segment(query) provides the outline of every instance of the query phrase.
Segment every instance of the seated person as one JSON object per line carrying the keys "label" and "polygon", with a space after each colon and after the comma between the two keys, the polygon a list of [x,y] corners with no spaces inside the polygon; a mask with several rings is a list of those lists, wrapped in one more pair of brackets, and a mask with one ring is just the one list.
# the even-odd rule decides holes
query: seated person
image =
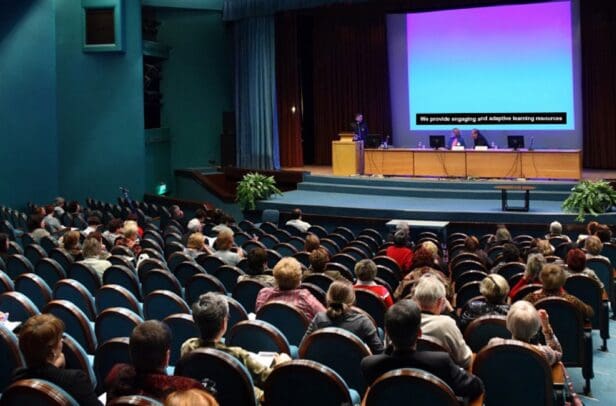
{"label": "seated person", "polygon": [[320,240],[319,238],[316,234],[310,233],[306,236],[304,247],[304,251],[310,253],[316,249],[320,248]]}
{"label": "seated person", "polygon": [[40,244],[40,242],[43,237],[48,237],[52,235],[44,228],[43,223],[43,217],[39,214],[31,214],[28,218],[27,224],[29,233],[30,237],[31,236],[35,243]]}
{"label": "seated person", "polygon": [[206,211],[202,208],[200,208],[195,211],[195,217],[190,220],[187,225],[187,230],[192,233],[202,232],[203,226],[206,220],[207,216]]}
{"label": "seated person", "polygon": [[474,320],[485,315],[506,315],[510,307],[507,303],[509,288],[509,284],[505,278],[498,274],[491,274],[482,280],[480,286],[480,293],[487,301],[477,300],[471,302],[466,305],[460,319],[460,325],[462,332]]}
{"label": "seated person", "polygon": [[[411,271],[415,269],[427,266],[433,268],[442,272],[448,268],[445,265],[439,255],[438,248],[434,242],[430,241],[424,241],[418,248],[415,253],[411,267]],[[429,259],[426,254],[426,253],[430,255]]]}
{"label": "seated person", "polygon": [[565,292],[563,288],[566,280],[566,275],[564,269],[560,265],[554,264],[546,264],[542,269],[539,276],[542,284],[542,289],[527,295],[524,299],[525,300],[533,304],[541,299],[549,297],[561,297],[573,304],[584,316],[586,318],[591,318],[594,313],[593,308],[576,297]]}
{"label": "seated person", "polygon": [[596,258],[604,259],[610,262],[609,258],[602,255],[601,254],[603,248],[603,244],[600,239],[596,236],[590,236],[585,240],[584,247],[587,252],[586,256],[587,259]]}
{"label": "seated person", "polygon": [[78,261],[83,259],[82,248],[81,250],[80,240],[81,236],[79,231],[67,231],[62,238],[61,248],[64,252],[72,257],[74,261]]}
{"label": "seated person", "polygon": [[385,373],[400,368],[416,368],[435,375],[444,381],[452,389],[456,396],[471,398],[475,398],[481,395],[483,391],[483,384],[479,378],[467,372],[454,363],[449,354],[441,352],[425,351],[416,351],[416,342],[423,332],[420,326],[423,316],[420,309],[413,301],[405,299],[393,305],[385,314],[385,330],[392,343],[392,348],[388,348],[384,354],[368,356],[361,361],[361,368],[367,384],[371,385],[375,380]]}
{"label": "seated person", "polygon": [[143,238],[144,232],[143,228],[139,225],[139,218],[137,214],[135,213],[128,213],[126,217],[124,224],[125,226],[128,224],[136,226],[139,239]]}
{"label": "seated person", "polygon": [[565,239],[565,242],[571,242],[571,238],[561,232],[564,230],[561,223],[557,221],[553,221],[549,226],[549,233],[545,235],[545,239],[549,240],[550,238],[554,238],[556,237]]}
{"label": "seated person", "polygon": [[319,247],[311,252],[309,256],[310,267],[303,272],[302,279],[313,274],[324,274],[334,279],[345,279],[338,270],[325,270],[326,266],[330,259],[328,251],[323,247]]}
{"label": "seated person", "polygon": [[195,260],[199,255],[204,254],[208,255],[212,253],[211,249],[207,246],[206,237],[200,232],[194,232],[189,235],[187,242],[186,247],[182,252]]}
{"label": "seated person", "polygon": [[388,309],[393,303],[393,299],[385,286],[379,285],[375,282],[375,280],[377,273],[377,265],[371,259],[365,259],[356,263],[354,270],[357,277],[357,281],[354,287],[357,290],[365,290],[370,291],[378,295],[383,301]]}
{"label": "seated person", "polygon": [[230,251],[234,244],[233,236],[234,236],[233,232],[230,228],[226,227],[219,231],[216,239],[215,246],[216,250],[212,254],[220,259],[228,265],[236,266],[243,257],[243,252],[240,248],[237,252]]}
{"label": "seated person", "polygon": [[110,245],[114,247],[116,239],[122,236],[123,220],[114,218],[110,220],[107,226],[107,230],[103,232],[103,236]]}
{"label": "seated person", "polygon": [[475,236],[468,236],[464,242],[464,248],[460,253],[471,253],[476,255],[479,257],[479,261],[489,270],[492,266],[492,261],[489,257],[484,250],[481,249],[479,239]]}
{"label": "seated person", "polygon": [[[239,347],[230,347],[225,345],[221,340],[227,330],[229,311],[228,303],[224,295],[213,292],[209,292],[200,296],[198,300],[193,304],[192,309],[193,317],[196,325],[199,330],[199,337],[190,338],[181,345],[181,356],[183,357],[192,351],[199,348],[213,348],[224,352],[238,359],[246,368],[251,375],[255,386],[255,395],[257,399],[261,399],[263,391],[260,389],[272,370],[269,366],[263,364],[256,358],[254,354]],[[274,358],[274,365],[291,359],[285,354],[277,354]]]}
{"label": "seated person", "polygon": [[19,334],[19,348],[28,367],[16,369],[12,378],[13,382],[25,379],[41,379],[49,381],[59,386],[69,394],[81,405],[101,405],[96,396],[93,385],[88,376],[81,369],[65,369],[65,359],[62,350],[63,345],[62,338],[64,331],[64,324],[61,320],[50,314],[41,314],[29,318],[21,327]]}
{"label": "seated person", "polygon": [[446,298],[444,285],[435,277],[428,275],[424,275],[419,281],[415,287],[413,296],[413,300],[417,303],[420,308],[422,313],[421,322],[421,328],[422,334],[432,337],[438,340],[443,347],[448,351],[455,363],[464,368],[468,368],[472,358],[472,352],[464,340],[462,335],[453,317],[443,314],[445,312],[452,314],[453,309]]}
{"label": "seated person", "polygon": [[8,257],[10,256],[9,251],[9,246],[10,240],[9,236],[5,233],[0,233],[0,258],[6,263]]}
{"label": "seated person", "polygon": [[499,270],[506,265],[512,263],[523,263],[519,250],[515,244],[507,242],[503,244],[500,260],[495,266],[491,268],[490,273],[498,273]]}
{"label": "seated person", "polygon": [[481,132],[477,129],[472,129],[471,132],[471,136],[473,140],[474,146],[474,147],[483,146],[488,146],[488,142],[484,135],[480,133]]}
{"label": "seated person", "polygon": [[596,232],[595,231],[595,236],[599,238],[602,243],[607,243],[611,242],[612,237],[612,233],[611,230],[608,225],[603,224],[598,226]]}
{"label": "seated person", "polygon": [[64,227],[57,216],[59,216],[56,211],[53,205],[46,205],[45,208],[45,216],[43,219],[44,228],[52,234],[55,234],[62,231]]}
{"label": "seated person", "polygon": [[[551,366],[561,361],[562,355],[562,348],[550,325],[548,315],[545,310],[539,310],[538,312],[532,304],[521,299],[512,305],[507,316],[507,329],[511,332],[513,340],[518,340],[529,344],[538,334],[540,327],[547,345],[536,344],[532,344],[545,358]],[[501,338],[492,338],[487,345],[504,343],[509,340]]]}
{"label": "seated person", "polygon": [[465,142],[458,128],[454,128],[452,131],[452,134],[448,141],[447,149],[451,149],[454,147],[465,147]]}
{"label": "seated person", "polygon": [[123,228],[123,234],[122,238],[116,240],[116,245],[121,245],[126,247],[130,249],[135,257],[138,257],[141,252],[141,248],[139,240],[139,229],[138,224],[134,221],[125,221]]}
{"label": "seated person", "polygon": [[164,402],[164,406],[190,406],[194,405],[205,406],[220,406],[214,396],[204,389],[198,389],[194,388],[192,389],[175,391],[168,395]]}
{"label": "seated person", "polygon": [[88,226],[83,230],[82,229],[82,233],[86,238],[91,232],[98,231],[102,223],[99,217],[97,216],[92,215],[87,218],[87,222]]}
{"label": "seated person", "polygon": [[287,220],[286,225],[292,226],[296,228],[300,231],[304,233],[308,231],[308,230],[311,226],[311,224],[302,220],[302,212],[299,208],[295,208],[292,213],[292,218],[288,222]]}
{"label": "seated person", "polygon": [[112,266],[111,262],[107,260],[100,258],[102,251],[102,246],[100,242],[95,237],[89,237],[85,239],[83,246],[83,251],[82,251],[84,259],[78,262],[94,269],[102,283],[102,278],[105,270]]}
{"label": "seated person", "polygon": [[511,234],[504,224],[498,224],[495,233],[488,241],[489,246],[501,245],[506,242],[511,242],[512,240]]}
{"label": "seated person", "polygon": [[582,250],[576,248],[570,250],[567,254],[566,261],[566,265],[565,272],[567,276],[577,274],[582,274],[587,276],[597,281],[601,288],[603,289],[604,285],[597,275],[596,275],[595,271],[587,267],[586,266],[586,256]]}
{"label": "seated person", "polygon": [[276,281],[277,287],[269,287],[261,289],[257,297],[255,307],[257,313],[262,306],[271,301],[282,301],[295,306],[304,313],[308,320],[312,320],[317,313],[326,311],[324,307],[308,290],[299,288],[302,274],[301,265],[294,257],[285,257],[278,262],[273,270],[273,275]]}
{"label": "seated person", "polygon": [[328,306],[326,311],[318,313],[311,322],[305,334],[304,339],[313,332],[319,329],[329,327],[338,327],[353,333],[369,346],[373,354],[381,353],[383,350],[383,344],[377,333],[377,329],[373,322],[365,315],[354,310],[352,306],[355,302],[355,296],[353,287],[351,283],[340,280],[332,283],[329,288],[327,294],[327,302]]}
{"label": "seated person", "polygon": [[[394,298],[398,300],[402,298],[412,297],[414,287],[421,278],[425,275],[430,275],[438,278],[445,287],[447,300],[453,300],[454,292],[453,286],[448,278],[441,271],[429,266],[423,266],[414,269],[404,277],[394,292]],[[420,248],[416,253],[415,258],[417,263],[432,263],[432,255],[426,250]]]}
{"label": "seated person", "polygon": [[255,247],[248,252],[247,257],[247,265],[246,275],[241,275],[237,281],[240,282],[246,280],[255,280],[261,282],[270,287],[274,287],[276,283],[275,278],[271,275],[265,273],[270,270],[267,267],[267,254],[264,248],[259,247]]}
{"label": "seated person", "polygon": [[167,376],[166,371],[170,356],[171,332],[168,326],[160,321],[148,320],[135,327],[130,337],[129,346],[131,364],[116,364],[109,373],[105,380],[105,386],[107,393],[107,401],[112,400],[118,397],[132,395],[141,395],[161,400],[174,391],[190,389],[203,389],[202,384],[194,379],[180,376]]}
{"label": "seated person", "polygon": [[414,254],[412,249],[408,247],[408,234],[403,230],[397,230],[393,238],[394,245],[387,247],[385,255],[397,262],[404,276],[410,271],[413,260],[413,256]]}
{"label": "seated person", "polygon": [[539,276],[540,271],[547,262],[542,254],[537,253],[535,254],[531,254],[528,256],[526,268],[524,275],[514,286],[509,293],[509,297],[513,298],[521,288],[527,285],[531,284],[540,283]]}
{"label": "seated person", "polygon": [[535,244],[536,252],[540,253],[545,257],[546,257],[554,255],[554,251],[556,249],[550,244],[549,240],[545,239],[537,239],[536,241],[535,239]]}

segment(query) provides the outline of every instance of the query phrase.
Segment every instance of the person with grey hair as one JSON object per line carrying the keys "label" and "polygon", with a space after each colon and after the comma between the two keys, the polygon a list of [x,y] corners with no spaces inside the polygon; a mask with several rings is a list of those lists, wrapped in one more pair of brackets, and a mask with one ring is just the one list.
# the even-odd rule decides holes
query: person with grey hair
{"label": "person with grey hair", "polygon": [[[227,330],[227,326],[229,314],[229,306],[225,295],[213,292],[203,293],[192,306],[192,316],[201,336],[190,338],[181,345],[181,353],[182,357],[199,348],[213,348],[224,352],[238,359],[249,371],[255,384],[255,395],[259,400],[263,393],[261,387],[269,375],[272,369],[258,360],[256,355],[240,347],[233,347],[223,344],[222,339]],[[275,355],[273,362],[273,366],[291,359],[287,354],[282,353]]]}
{"label": "person with grey hair", "polygon": [[526,269],[523,276],[511,289],[508,296],[512,299],[517,293],[520,289],[527,285],[536,283],[540,283],[539,278],[539,273],[543,267],[547,262],[544,256],[539,253],[530,254],[527,259]]}
{"label": "person with grey hair", "polygon": [[491,274],[484,278],[480,284],[480,292],[485,300],[474,300],[467,304],[464,311],[461,316],[460,321],[460,326],[463,331],[474,320],[485,315],[507,315],[510,306],[507,302],[509,290],[509,285],[506,279],[502,276],[498,274]]}
{"label": "person with grey hair", "polygon": [[453,308],[446,298],[446,292],[445,287],[436,277],[429,275],[421,277],[414,290],[413,299],[421,309],[422,313],[421,324],[421,330],[424,335],[437,339],[441,344],[449,353],[456,364],[466,369],[470,364],[472,356],[472,352],[464,340],[462,334],[453,317],[443,314],[444,312],[453,313]]}
{"label": "person with grey hair", "polygon": [[112,266],[111,262],[105,259],[100,258],[102,251],[102,244],[97,238],[92,237],[86,238],[83,244],[82,251],[84,259],[77,262],[90,267],[95,270],[101,281],[104,273],[108,268]]}
{"label": "person with grey hair", "polygon": [[[511,332],[513,340],[516,340],[528,343],[538,334],[540,327],[547,345],[536,344],[532,344],[544,357],[550,365],[554,365],[560,361],[562,357],[562,348],[550,325],[548,313],[542,309],[538,311],[535,308],[530,302],[522,300],[513,304],[510,309],[506,320],[507,329]],[[488,346],[499,344],[507,342],[507,340],[502,338],[493,338],[489,341]]]}
{"label": "person with grey hair", "polygon": [[397,230],[394,235],[393,240],[393,244],[386,249],[386,256],[394,260],[398,265],[403,274],[409,273],[413,262],[414,252],[409,246],[409,237],[407,232],[403,230]]}
{"label": "person with grey hair", "polygon": [[566,240],[566,242],[571,242],[571,238],[566,235],[562,233],[563,229],[563,227],[561,223],[557,221],[554,221],[550,223],[549,228],[549,233],[545,235],[545,239],[549,240],[551,238],[557,237],[562,238]]}

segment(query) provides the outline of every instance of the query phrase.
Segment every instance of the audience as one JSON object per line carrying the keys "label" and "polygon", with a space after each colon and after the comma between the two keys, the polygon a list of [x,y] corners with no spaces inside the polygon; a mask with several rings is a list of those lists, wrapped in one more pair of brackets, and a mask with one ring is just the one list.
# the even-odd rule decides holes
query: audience
{"label": "audience", "polygon": [[194,259],[196,259],[199,255],[204,254],[211,254],[212,252],[207,245],[206,241],[206,237],[200,232],[194,232],[189,235],[187,242],[186,247],[183,251],[184,253]]}
{"label": "audience", "polygon": [[482,251],[479,240],[476,236],[468,236],[464,242],[464,248],[460,253],[470,253],[474,254],[478,257],[480,262],[484,265],[486,269],[490,269],[492,266],[492,261],[489,257],[483,249]]}
{"label": "audience", "polygon": [[87,224],[88,224],[87,228],[82,231],[82,234],[87,237],[89,234],[95,231],[98,231],[102,223],[99,217],[97,216],[92,215],[87,218]]}
{"label": "audience", "polygon": [[108,401],[121,396],[136,395],[142,395],[162,400],[169,394],[177,390],[202,389],[202,384],[194,379],[178,376],[168,376],[166,372],[170,356],[171,332],[168,326],[161,321],[153,320],[148,320],[135,327],[130,337],[129,348],[131,364],[116,364],[109,373],[105,380],[105,385]]}
{"label": "audience", "polygon": [[386,248],[386,255],[396,261],[402,272],[405,276],[409,272],[413,263],[413,253],[412,249],[408,247],[408,234],[403,230],[399,230],[395,232],[393,240],[394,244]]}
{"label": "audience", "polygon": [[498,273],[498,271],[506,265],[512,263],[523,263],[519,250],[515,244],[507,242],[502,245],[502,251],[499,262],[490,270],[490,273]]}
{"label": "audience", "polygon": [[[562,348],[550,325],[548,314],[545,310],[541,310],[537,311],[533,305],[527,301],[521,300],[512,305],[507,316],[507,329],[511,332],[513,340],[529,343],[535,338],[540,329],[545,339],[546,345],[538,344],[532,344],[544,357],[550,365],[554,365],[560,361],[562,357]],[[499,344],[507,342],[507,340],[502,338],[493,338],[489,341],[488,346]]]}
{"label": "audience", "polygon": [[377,265],[371,259],[365,259],[356,263],[354,270],[357,280],[354,289],[371,291],[380,297],[388,309],[393,303],[393,299],[385,286],[379,285],[374,281],[377,275]]}
{"label": "audience", "polygon": [[544,265],[547,263],[544,256],[541,254],[535,253],[537,254],[531,254],[528,256],[526,268],[524,275],[510,290],[509,297],[513,299],[520,289],[527,285],[532,284],[540,283],[539,274]]}
{"label": "audience", "polygon": [[509,284],[505,278],[498,274],[491,274],[482,280],[480,286],[480,293],[486,300],[475,300],[468,303],[465,307],[460,319],[461,330],[465,330],[468,325],[474,320],[485,315],[506,315],[510,307],[507,303],[509,288]]}
{"label": "audience", "polygon": [[472,352],[464,340],[454,318],[444,314],[442,312],[452,313],[453,309],[445,296],[445,288],[441,282],[436,278],[432,276],[424,276],[419,281],[414,290],[413,298],[417,303],[421,309],[422,314],[421,319],[421,330],[422,334],[437,339],[444,348],[449,352],[455,363],[464,368],[469,368],[472,356]]}
{"label": "audience", "polygon": [[393,345],[383,354],[370,356],[363,359],[361,364],[362,371],[367,383],[371,385],[376,379],[385,373],[400,368],[416,368],[434,374],[445,382],[458,397],[475,398],[483,393],[483,385],[480,379],[472,375],[455,365],[449,354],[441,352],[425,351],[416,351],[416,341],[423,333],[423,328],[420,327],[424,318],[419,307],[412,300],[402,300],[391,307],[385,314],[385,330]]}
{"label": "audience", "polygon": [[586,266],[586,256],[582,250],[576,248],[569,251],[567,255],[566,262],[567,267],[565,269],[567,276],[577,274],[582,274],[587,276],[597,281],[601,288],[603,289],[604,285],[603,283],[596,274],[595,271],[587,267]]}
{"label": "audience", "polygon": [[267,254],[266,250],[260,247],[255,247],[248,252],[247,257],[247,264],[246,275],[241,275],[237,281],[240,282],[246,280],[255,280],[263,283],[269,287],[273,287],[277,285],[274,277],[266,272],[270,271],[267,267]]}
{"label": "audience", "polygon": [[93,385],[88,376],[80,369],[65,369],[65,359],[62,351],[63,345],[62,339],[65,329],[64,322],[50,314],[40,314],[30,317],[21,327],[19,333],[19,348],[26,363],[26,367],[17,369],[14,373],[12,378],[13,382],[24,379],[41,379],[49,381],[59,386],[69,394],[81,405],[101,405],[96,396]]}
{"label": "audience", "polygon": [[61,248],[64,252],[72,257],[74,261],[78,261],[83,259],[82,251],[80,241],[81,236],[79,232],[72,230],[65,233],[62,239],[62,243]]}
{"label": "audience", "polygon": [[561,223],[557,221],[553,221],[549,226],[549,233],[545,235],[545,239],[547,240],[558,237],[558,238],[562,238],[567,242],[571,242],[571,240],[567,235],[562,233],[563,229],[562,225]]}
{"label": "audience", "polygon": [[97,238],[90,237],[85,239],[83,246],[83,251],[82,251],[84,259],[78,262],[82,264],[90,267],[95,270],[98,275],[101,282],[105,271],[113,265],[107,260],[100,258],[102,251],[102,246],[100,242]]}
{"label": "audience", "polygon": [[130,249],[135,257],[138,257],[141,252],[141,247],[139,241],[139,235],[138,226],[135,221],[125,221],[123,228],[123,234],[122,238],[116,240],[116,244],[124,246]]}
{"label": "audience", "polygon": [[537,240],[536,241],[536,251],[546,257],[554,255],[554,251],[555,249],[548,240],[544,239],[539,239]]}
{"label": "audience", "polygon": [[608,258],[600,254],[603,248],[603,244],[600,239],[596,236],[590,236],[585,240],[584,247],[587,252],[586,257],[587,259],[596,258],[604,259],[609,262],[610,262]]}
{"label": "audience", "polygon": [[348,331],[354,334],[367,344],[374,355],[383,351],[383,344],[377,333],[377,329],[372,320],[363,314],[355,311],[352,306],[355,302],[355,295],[353,287],[351,283],[347,281],[335,281],[330,286],[327,292],[327,310],[316,315],[308,327],[304,337],[304,340],[313,332],[319,329],[329,327],[337,327]]}
{"label": "audience", "polygon": [[303,272],[302,280],[303,279],[313,274],[324,274],[334,279],[345,279],[338,270],[326,270],[326,266],[329,262],[330,258],[328,251],[323,247],[320,247],[310,252],[309,261],[310,267]]}
{"label": "audience", "polygon": [[310,233],[306,236],[304,247],[304,251],[305,251],[309,253],[315,250],[316,249],[320,248],[320,240],[319,238],[316,234]]}
{"label": "audience", "polygon": [[595,233],[595,236],[599,238],[602,243],[607,243],[611,242],[612,234],[612,233],[608,225],[599,225]]}
{"label": "audience", "polygon": [[195,211],[195,217],[190,220],[187,225],[187,230],[193,233],[202,232],[203,226],[206,220],[207,215],[205,209],[200,208]]}
{"label": "audience", "polygon": [[292,212],[292,216],[291,220],[287,221],[286,225],[295,227],[296,228],[300,231],[304,233],[308,231],[308,230],[311,226],[311,224],[302,220],[302,212],[299,208],[295,208]]}
{"label": "audience", "polygon": [[510,233],[506,226],[502,224],[498,224],[497,228],[493,237],[488,240],[488,245],[492,246],[497,245],[504,244],[502,243],[513,241]]}
{"label": "audience", "polygon": [[227,227],[219,231],[215,244],[216,250],[211,254],[222,260],[225,264],[229,265],[236,266],[243,257],[243,252],[240,248],[237,253],[230,250],[234,244],[233,235],[233,231]]}
{"label": "audience", "polygon": [[203,406],[220,406],[214,396],[205,390],[193,388],[191,389],[175,391],[168,395],[164,402],[164,406],[192,406],[196,405]]}
{"label": "audience", "polygon": [[43,217],[39,214],[33,214],[28,217],[27,223],[29,234],[36,244],[40,244],[40,242],[43,237],[47,237],[51,236],[49,232],[43,227]]}
{"label": "audience", "polygon": [[[190,338],[181,346],[181,353],[182,357],[199,348],[213,348],[224,352],[238,359],[246,368],[251,375],[255,386],[255,394],[257,399],[261,399],[263,393],[261,389],[272,369],[268,366],[263,364],[251,353],[239,347],[232,347],[225,345],[222,339],[227,330],[229,311],[228,303],[224,295],[213,292],[209,292],[200,296],[198,300],[192,306],[193,319],[199,331],[199,337]],[[290,360],[287,354],[277,354],[274,358],[274,365]]]}
{"label": "audience", "polygon": [[0,259],[5,262],[9,256],[10,239],[8,235],[5,233],[0,233]]}
{"label": "audience", "polygon": [[563,267],[555,264],[547,264],[542,269],[539,276],[542,284],[542,289],[531,293],[523,299],[533,304],[544,298],[551,297],[561,297],[573,304],[585,318],[591,318],[594,314],[592,307],[586,304],[576,297],[565,292],[563,288],[566,280],[566,275]]}
{"label": "audience", "polygon": [[53,205],[46,205],[45,208],[45,216],[43,219],[44,228],[52,234],[58,233],[64,229],[64,228],[59,219],[56,215],[60,215],[56,209]]}
{"label": "audience", "polygon": [[117,239],[122,237],[123,220],[114,218],[109,221],[106,232],[105,230],[102,235],[111,246],[115,245]]}
{"label": "audience", "polygon": [[268,287],[261,289],[256,300],[255,310],[257,313],[262,306],[271,301],[282,301],[295,306],[304,313],[308,320],[312,320],[317,313],[322,312],[326,310],[323,306],[308,290],[299,288],[302,274],[301,265],[294,257],[285,257],[278,262],[273,270],[273,275],[276,281],[276,287]]}

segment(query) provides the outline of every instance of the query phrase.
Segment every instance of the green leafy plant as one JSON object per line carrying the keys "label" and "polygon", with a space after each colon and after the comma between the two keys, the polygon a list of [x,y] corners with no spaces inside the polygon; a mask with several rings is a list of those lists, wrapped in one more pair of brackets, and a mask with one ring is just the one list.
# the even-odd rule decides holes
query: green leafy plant
{"label": "green leafy plant", "polygon": [[256,201],[258,200],[267,199],[273,195],[280,195],[282,194],[276,185],[276,182],[273,176],[267,176],[257,173],[247,173],[238,184],[236,191],[236,200],[242,210],[248,209],[253,211],[256,207]]}
{"label": "green leafy plant", "polygon": [[595,181],[583,180],[571,189],[571,195],[563,202],[562,207],[564,211],[578,213],[576,220],[580,222],[584,222],[585,215],[589,214],[595,216],[608,210],[616,203],[616,192],[611,186],[609,182],[602,180]]}

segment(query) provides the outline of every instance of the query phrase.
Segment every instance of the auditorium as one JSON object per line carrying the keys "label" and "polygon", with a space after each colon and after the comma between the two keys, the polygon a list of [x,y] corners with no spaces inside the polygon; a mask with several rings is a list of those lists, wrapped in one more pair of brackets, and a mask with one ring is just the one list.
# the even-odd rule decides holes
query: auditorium
{"label": "auditorium", "polygon": [[4,171],[0,185],[0,405],[359,405],[599,405],[616,405],[616,362],[611,335],[616,335],[616,158],[616,1],[585,0],[0,0],[0,141]]}

